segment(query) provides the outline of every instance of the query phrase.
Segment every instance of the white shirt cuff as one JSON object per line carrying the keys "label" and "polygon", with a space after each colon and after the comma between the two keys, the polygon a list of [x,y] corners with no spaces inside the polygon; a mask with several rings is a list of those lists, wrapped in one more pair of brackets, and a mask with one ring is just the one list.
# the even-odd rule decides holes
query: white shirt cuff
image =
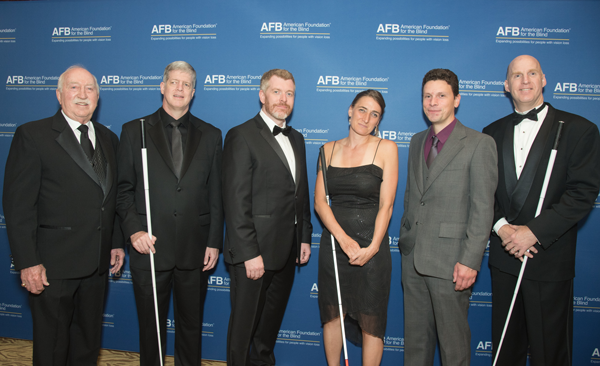
{"label": "white shirt cuff", "polygon": [[502,226],[507,225],[509,224],[507,220],[503,217],[496,222],[493,227],[494,232],[499,235],[499,231]]}

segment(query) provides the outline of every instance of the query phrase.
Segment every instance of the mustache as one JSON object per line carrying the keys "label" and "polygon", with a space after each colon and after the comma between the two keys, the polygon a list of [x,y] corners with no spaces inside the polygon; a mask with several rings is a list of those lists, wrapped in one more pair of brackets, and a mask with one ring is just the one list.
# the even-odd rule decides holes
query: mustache
{"label": "mustache", "polygon": [[90,103],[91,102],[87,99],[84,99],[76,98],[74,101],[75,104],[80,104],[89,105]]}

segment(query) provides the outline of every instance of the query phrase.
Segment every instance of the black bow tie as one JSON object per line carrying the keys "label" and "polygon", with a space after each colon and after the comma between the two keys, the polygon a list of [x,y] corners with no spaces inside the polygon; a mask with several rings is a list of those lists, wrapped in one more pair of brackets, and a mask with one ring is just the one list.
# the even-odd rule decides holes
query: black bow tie
{"label": "black bow tie", "polygon": [[534,121],[538,121],[538,113],[542,111],[545,106],[545,102],[540,108],[531,110],[526,114],[520,114],[516,112],[513,113],[513,121],[515,125],[517,125],[523,121],[525,119],[529,119]]}
{"label": "black bow tie", "polygon": [[285,136],[287,136],[290,134],[291,128],[290,126],[286,126],[285,128],[282,128],[276,125],[273,130],[273,135],[276,136],[280,133],[281,133]]}

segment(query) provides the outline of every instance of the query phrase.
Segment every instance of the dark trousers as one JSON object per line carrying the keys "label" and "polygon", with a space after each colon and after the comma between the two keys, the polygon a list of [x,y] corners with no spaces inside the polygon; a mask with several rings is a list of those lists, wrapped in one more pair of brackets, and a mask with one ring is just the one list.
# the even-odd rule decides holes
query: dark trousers
{"label": "dark trousers", "polygon": [[52,365],[87,366],[96,366],[101,345],[102,320],[107,278],[107,273],[99,275],[97,271],[92,275],[78,279],[48,279],[50,285],[39,295],[29,294],[29,300],[33,321],[33,365],[40,366]]}
{"label": "dark trousers", "polygon": [[283,269],[276,271],[267,271],[258,281],[247,278],[244,263],[229,266],[231,281],[230,293],[232,306],[228,330],[227,347],[227,366],[275,365],[274,349],[291,290],[295,274],[296,249],[294,245],[287,262]]}
{"label": "dark trousers", "polygon": [[[173,288],[174,300],[174,322],[168,327],[175,327],[175,366],[186,365],[201,365],[202,337],[202,323],[207,285],[208,274],[200,268],[192,270],[180,270],[176,268],[169,271],[156,271],[156,284],[159,313],[163,362],[166,352],[166,341],[167,319],[171,288]],[[131,267],[136,305],[138,314],[140,346],[140,366],[160,366],[155,312],[151,276],[151,272]]]}
{"label": "dark trousers", "polygon": [[[530,361],[531,366],[567,366],[572,364],[573,316],[573,280],[557,281],[538,281],[523,279],[516,300],[497,364],[499,366],[525,366],[529,345]],[[514,293],[517,277],[492,267],[492,339],[494,347],[494,357],[501,337],[509,307]]]}

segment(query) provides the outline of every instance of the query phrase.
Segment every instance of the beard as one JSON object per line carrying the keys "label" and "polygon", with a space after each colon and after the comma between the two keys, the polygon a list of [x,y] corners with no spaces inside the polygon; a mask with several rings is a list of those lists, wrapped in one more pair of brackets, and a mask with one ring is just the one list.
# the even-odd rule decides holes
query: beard
{"label": "beard", "polygon": [[[266,105],[266,109],[269,114],[277,119],[281,120],[285,120],[289,115],[291,113],[291,109],[290,106],[284,103],[275,105],[272,105],[268,103]],[[287,110],[285,111],[278,109],[279,106],[283,106],[287,107]]]}

